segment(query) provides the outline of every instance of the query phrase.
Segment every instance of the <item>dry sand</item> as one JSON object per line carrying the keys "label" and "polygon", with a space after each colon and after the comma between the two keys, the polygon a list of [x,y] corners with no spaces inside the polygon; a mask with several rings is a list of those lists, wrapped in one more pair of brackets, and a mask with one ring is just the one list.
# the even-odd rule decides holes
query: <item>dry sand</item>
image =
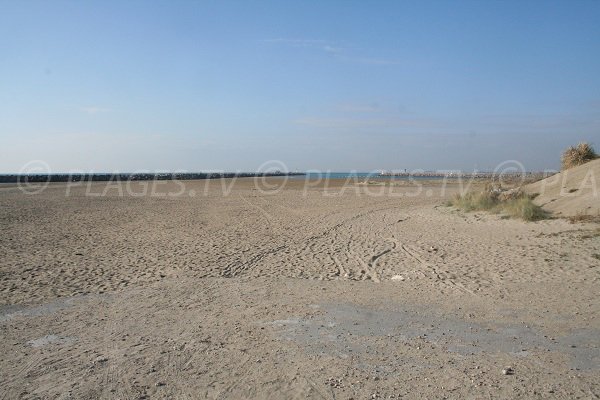
{"label": "dry sand", "polygon": [[527,192],[539,194],[534,201],[539,205],[558,216],[568,216],[585,215],[600,216],[600,159],[575,167],[524,187]]}
{"label": "dry sand", "polygon": [[[374,187],[350,185],[343,192],[339,184],[304,189],[303,180],[289,181],[284,190],[258,190],[253,178],[236,181],[186,182],[179,196],[122,196],[114,186],[104,197],[105,182],[67,190],[65,185],[53,184],[37,195],[26,195],[13,185],[0,188],[0,334],[0,398],[169,398],[178,399],[297,398],[342,399],[409,398],[598,398],[600,394],[600,235],[593,224],[574,225],[560,219],[528,223],[482,213],[464,214],[442,204],[457,188],[425,187]],[[177,183],[160,183],[160,193],[181,191]],[[509,365],[515,374],[501,373]]]}

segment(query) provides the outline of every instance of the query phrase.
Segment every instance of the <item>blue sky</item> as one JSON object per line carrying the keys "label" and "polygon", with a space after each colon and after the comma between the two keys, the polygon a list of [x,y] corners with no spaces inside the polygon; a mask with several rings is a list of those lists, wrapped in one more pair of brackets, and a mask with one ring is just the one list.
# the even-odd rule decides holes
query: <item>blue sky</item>
{"label": "blue sky", "polygon": [[583,139],[600,146],[600,1],[372,1],[285,2],[239,1],[79,1],[5,1],[0,2],[0,172],[17,172],[30,160],[43,160],[55,171],[255,170],[267,160],[281,160],[291,169],[353,170],[396,169],[492,169],[504,159],[518,159],[529,169],[558,168],[560,150]]}

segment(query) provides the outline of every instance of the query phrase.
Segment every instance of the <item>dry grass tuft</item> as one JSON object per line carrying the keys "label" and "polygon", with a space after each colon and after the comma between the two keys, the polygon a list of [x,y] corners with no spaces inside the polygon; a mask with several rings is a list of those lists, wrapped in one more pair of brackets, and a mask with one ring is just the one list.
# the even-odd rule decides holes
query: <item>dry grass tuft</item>
{"label": "dry grass tuft", "polygon": [[591,215],[583,213],[579,213],[575,215],[574,216],[568,217],[569,222],[573,224],[576,223],[600,223],[600,215]]}
{"label": "dry grass tuft", "polygon": [[547,213],[538,205],[534,204],[531,198],[527,196],[524,196],[519,198],[506,201],[500,204],[503,210],[513,217],[522,219],[526,221],[535,221],[545,219],[548,217]]}
{"label": "dry grass tuft", "polygon": [[486,191],[487,192],[469,192],[462,196],[458,195],[452,199],[450,204],[463,210],[467,212],[485,210],[490,210],[495,207],[498,201],[491,193]]}
{"label": "dry grass tuft", "polygon": [[572,146],[565,150],[561,156],[562,170],[564,170],[580,165],[598,158],[598,155],[590,144],[585,142],[581,142],[576,146]]}
{"label": "dry grass tuft", "polygon": [[522,219],[526,221],[535,221],[547,218],[548,214],[539,206],[535,205],[532,201],[532,197],[522,193],[502,200],[496,191],[486,190],[482,192],[470,192],[462,196],[458,195],[451,200],[449,204],[467,212],[476,211],[487,211],[509,215],[510,217]]}

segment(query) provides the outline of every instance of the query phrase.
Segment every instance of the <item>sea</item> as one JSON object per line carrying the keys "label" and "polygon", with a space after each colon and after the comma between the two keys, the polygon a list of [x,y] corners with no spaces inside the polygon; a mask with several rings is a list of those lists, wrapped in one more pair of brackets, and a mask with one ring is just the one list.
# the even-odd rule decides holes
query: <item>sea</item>
{"label": "sea", "polygon": [[364,181],[368,179],[385,180],[424,180],[443,179],[441,175],[436,177],[432,176],[412,176],[400,175],[396,176],[384,175],[380,175],[380,171],[368,172],[331,172],[326,171],[322,172],[310,172],[300,175],[283,176],[282,179],[297,180],[309,180],[313,181],[317,180],[340,179]]}

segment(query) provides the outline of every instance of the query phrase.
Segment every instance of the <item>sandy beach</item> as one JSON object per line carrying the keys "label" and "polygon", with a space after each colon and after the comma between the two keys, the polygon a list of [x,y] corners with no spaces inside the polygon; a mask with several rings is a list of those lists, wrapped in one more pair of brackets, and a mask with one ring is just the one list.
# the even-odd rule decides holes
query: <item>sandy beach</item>
{"label": "sandy beach", "polygon": [[103,182],[70,187],[57,183],[32,196],[9,184],[0,188],[1,253],[0,316],[0,398],[26,398],[194,399],[257,398],[381,399],[396,398],[598,398],[600,394],[600,238],[596,225],[555,219],[529,223],[488,213],[465,213],[444,204],[459,187],[427,183],[423,186],[369,186],[337,181],[308,185],[303,180],[234,180],[162,182],[156,191],[144,194],[140,183],[109,187]]}
{"label": "sandy beach", "polygon": [[600,398],[600,1],[256,1],[30,1],[4,0],[0,8],[0,400],[174,400],[593,399]]}

